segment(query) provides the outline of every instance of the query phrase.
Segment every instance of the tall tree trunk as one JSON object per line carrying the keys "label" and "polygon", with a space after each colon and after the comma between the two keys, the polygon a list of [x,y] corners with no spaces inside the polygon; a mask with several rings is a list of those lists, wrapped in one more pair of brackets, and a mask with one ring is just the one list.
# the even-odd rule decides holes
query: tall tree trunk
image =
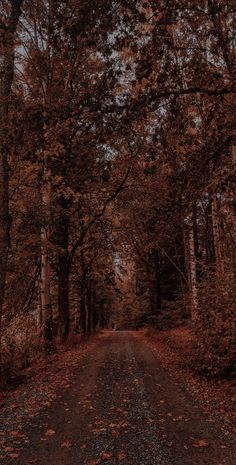
{"label": "tall tree trunk", "polygon": [[67,337],[69,333],[70,329],[70,323],[69,300],[69,274],[67,257],[65,253],[61,253],[59,256],[58,265],[58,312],[59,316],[58,323],[58,330],[61,340],[64,341]]}
{"label": "tall tree trunk", "polygon": [[9,194],[8,171],[8,145],[5,139],[5,127],[8,115],[9,99],[14,76],[15,42],[16,31],[21,13],[21,6],[24,0],[12,0],[9,18],[6,23],[1,25],[0,38],[3,45],[3,56],[1,57],[0,84],[0,367],[1,365],[1,355],[2,351],[1,347],[2,337],[2,317],[5,289],[7,267],[11,220],[9,213]]}
{"label": "tall tree trunk", "polygon": [[60,204],[62,208],[61,214],[58,223],[57,228],[59,228],[58,233],[57,245],[60,247],[58,258],[58,325],[58,331],[60,336],[62,340],[66,339],[69,333],[70,327],[70,318],[69,295],[69,275],[70,269],[68,259],[69,224],[68,219],[66,212],[66,200],[62,199],[61,200]]}
{"label": "tall tree trunk", "polygon": [[212,223],[212,227],[214,244],[215,256],[215,260],[216,272],[219,274],[224,273],[224,268],[222,256],[221,244],[219,228],[219,221],[218,214],[217,203],[215,195],[214,196],[211,203]]}
{"label": "tall tree trunk", "polygon": [[92,280],[92,327],[93,333],[97,328],[97,326],[99,322],[99,318],[97,306],[96,301],[96,290],[95,282],[96,281]]}
{"label": "tall tree trunk", "polygon": [[[5,288],[7,265],[9,244],[10,228],[9,204],[8,189],[8,176],[7,155],[1,143],[0,173],[0,358],[2,352],[1,348],[2,334],[2,317]],[[2,143],[2,136],[0,128],[0,133],[1,141]],[[1,358],[0,363],[1,365]]]}
{"label": "tall tree trunk", "polygon": [[53,325],[52,315],[52,311],[50,295],[50,275],[49,248],[48,244],[49,242],[49,229],[50,219],[51,197],[50,172],[47,166],[47,160],[44,160],[44,170],[42,190],[42,215],[41,238],[41,288],[40,288],[42,320],[42,334],[44,347],[46,351],[50,350],[52,342],[53,332],[52,323]]}
{"label": "tall tree trunk", "polygon": [[83,337],[84,336],[86,335],[86,298],[85,285],[85,281],[83,277],[81,278],[80,289],[80,326]]}
{"label": "tall tree trunk", "polygon": [[161,277],[161,261],[160,252],[157,250],[155,253],[155,294],[156,292],[155,305],[156,309],[160,310],[162,306],[162,296]]}
{"label": "tall tree trunk", "polygon": [[207,265],[211,268],[215,266],[215,248],[213,232],[212,215],[212,206],[210,201],[209,203],[206,210],[205,223],[205,243],[206,257],[206,261]]}
{"label": "tall tree trunk", "polygon": [[92,330],[92,326],[93,310],[92,305],[93,307],[92,296],[92,281],[91,277],[88,277],[87,292],[87,333],[90,334],[91,334]]}
{"label": "tall tree trunk", "polygon": [[43,74],[41,78],[42,103],[43,109],[43,123],[42,146],[43,182],[41,196],[42,194],[42,215],[41,238],[41,304],[43,324],[42,329],[43,343],[46,351],[50,350],[52,346],[53,334],[53,318],[50,294],[50,288],[51,270],[49,252],[49,242],[51,218],[51,176],[50,161],[48,157],[48,148],[47,133],[49,128],[50,112],[52,105],[52,94],[53,66],[52,57],[53,53],[52,40],[52,32],[54,5],[53,0],[49,0],[47,4],[47,16],[45,19],[45,27],[47,24],[47,29],[46,33],[42,35],[41,39],[45,44],[45,54],[47,66],[47,73]]}
{"label": "tall tree trunk", "polygon": [[192,312],[192,321],[195,321],[197,317],[197,307],[198,303],[197,288],[197,284],[196,263],[195,251],[194,232],[193,223],[193,219],[192,217],[189,233],[189,265],[191,284],[191,296],[192,304],[191,302]]}

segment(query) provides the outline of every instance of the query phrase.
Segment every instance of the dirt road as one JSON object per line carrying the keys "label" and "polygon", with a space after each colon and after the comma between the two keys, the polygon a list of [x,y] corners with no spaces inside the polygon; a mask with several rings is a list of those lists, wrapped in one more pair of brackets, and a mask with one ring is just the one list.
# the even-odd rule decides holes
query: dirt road
{"label": "dirt road", "polygon": [[131,332],[114,332],[104,334],[96,346],[83,360],[77,370],[76,376],[71,389],[61,393],[50,407],[45,410],[28,425],[26,431],[29,441],[18,458],[4,460],[3,465],[13,464],[22,465],[92,465],[103,463],[110,465],[120,464],[131,465],[236,465],[236,447],[214,425],[210,423],[193,400],[185,391],[180,379],[178,385],[160,365],[152,353],[144,344],[137,340]]}

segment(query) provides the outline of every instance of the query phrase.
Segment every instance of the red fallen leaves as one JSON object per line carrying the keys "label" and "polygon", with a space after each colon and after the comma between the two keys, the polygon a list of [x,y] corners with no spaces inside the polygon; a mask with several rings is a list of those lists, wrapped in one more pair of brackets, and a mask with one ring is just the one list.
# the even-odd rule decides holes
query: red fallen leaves
{"label": "red fallen leaves", "polygon": [[[4,400],[3,406],[8,418],[8,414],[11,420],[7,423],[9,429],[0,432],[0,441],[1,445],[0,462],[7,458],[17,461],[19,454],[19,450],[28,440],[27,436],[22,430],[24,425],[20,413],[21,408],[32,417],[43,408],[49,406],[58,394],[58,389],[69,389],[74,375],[74,364],[77,366],[86,350],[90,350],[95,344],[95,339],[87,345],[83,344],[78,348],[70,350],[58,352],[46,359],[41,361],[34,367],[26,370],[26,374],[29,379],[29,383],[20,386],[14,392],[14,400],[13,402],[0,392],[0,404]],[[46,424],[41,440],[48,441],[55,437],[56,433],[53,429],[48,429]],[[66,449],[73,446],[65,439],[61,446]],[[33,458],[28,465],[35,465],[39,461]],[[42,393],[45,399],[39,401]],[[14,420],[13,425],[11,421],[12,417]],[[34,383],[34,389],[31,388]],[[16,397],[17,403],[14,402]],[[65,407],[68,407],[65,402]]]}

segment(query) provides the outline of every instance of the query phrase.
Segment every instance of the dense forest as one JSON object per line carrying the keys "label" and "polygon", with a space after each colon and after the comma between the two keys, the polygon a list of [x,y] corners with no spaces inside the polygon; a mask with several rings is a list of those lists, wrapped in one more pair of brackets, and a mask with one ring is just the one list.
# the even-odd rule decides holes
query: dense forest
{"label": "dense forest", "polygon": [[91,334],[100,328],[121,329],[139,329],[147,324],[159,330],[180,325],[189,325],[196,337],[196,368],[209,375],[228,375],[236,365],[236,327],[235,308],[236,286],[236,138],[235,126],[236,60],[236,6],[234,0],[95,0],[0,0],[0,355],[2,379],[5,384],[15,366],[25,367],[34,362],[39,352],[53,353],[59,343]]}

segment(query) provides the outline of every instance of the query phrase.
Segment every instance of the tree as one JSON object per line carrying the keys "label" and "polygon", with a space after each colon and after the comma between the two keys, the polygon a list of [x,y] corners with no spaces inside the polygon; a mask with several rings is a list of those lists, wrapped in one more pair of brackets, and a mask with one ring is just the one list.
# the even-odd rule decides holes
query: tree
{"label": "tree", "polygon": [[6,275],[7,271],[7,264],[10,239],[10,232],[11,220],[9,212],[9,183],[8,162],[9,140],[9,134],[6,138],[7,123],[12,85],[14,77],[14,68],[17,26],[18,26],[23,0],[12,0],[8,6],[8,2],[4,2],[3,6],[2,17],[0,17],[0,60],[1,58],[0,67],[0,355],[1,353],[1,338],[2,308],[4,300]]}

